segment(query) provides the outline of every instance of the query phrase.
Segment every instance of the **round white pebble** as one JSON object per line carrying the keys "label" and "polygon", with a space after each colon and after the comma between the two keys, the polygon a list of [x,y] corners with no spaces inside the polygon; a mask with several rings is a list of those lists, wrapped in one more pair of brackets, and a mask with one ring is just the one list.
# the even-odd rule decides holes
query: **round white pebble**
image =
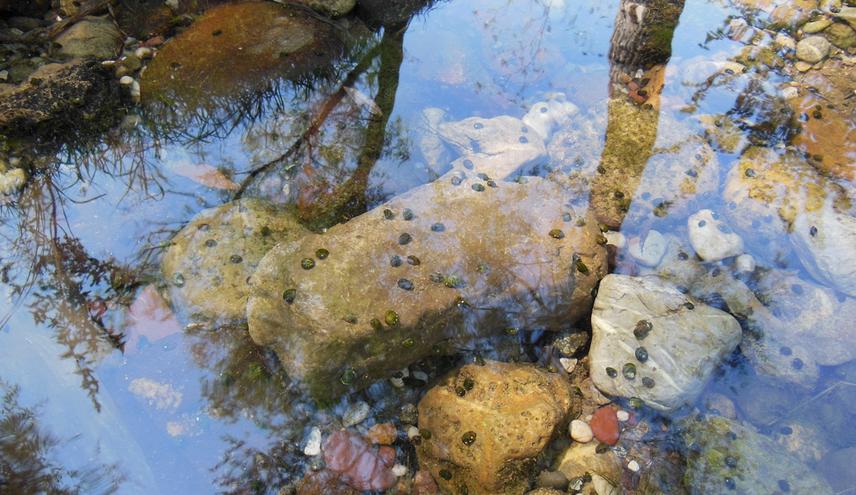
{"label": "round white pebble", "polygon": [[410,426],[407,431],[408,440],[409,439],[411,440],[419,436],[419,429],[415,426]]}
{"label": "round white pebble", "polygon": [[127,76],[124,76],[119,79],[119,83],[124,86],[130,86],[135,82],[133,78],[130,76],[125,75]]}
{"label": "round white pebble", "polygon": [[640,468],[640,466],[638,462],[634,460],[630,460],[632,461],[628,462],[627,467],[628,469],[634,472],[638,472]]}
{"label": "round white pebble", "polygon": [[406,475],[408,471],[407,467],[401,464],[395,464],[392,469],[392,473],[397,477],[402,477]]}
{"label": "round white pebble", "polygon": [[737,257],[735,261],[735,267],[738,273],[749,273],[754,272],[756,266],[756,262],[753,256],[748,254],[744,254]]}
{"label": "round white pebble", "polygon": [[629,420],[630,416],[628,412],[623,410],[619,410],[616,414],[618,421],[625,422]]}
{"label": "round white pebble", "polygon": [[593,433],[590,426],[586,422],[579,420],[573,420],[570,425],[570,434],[572,439],[580,443],[589,443],[593,438]]}
{"label": "round white pebble", "polygon": [[567,373],[571,373],[575,368],[577,364],[578,360],[571,358],[560,358],[559,360],[561,365]]}

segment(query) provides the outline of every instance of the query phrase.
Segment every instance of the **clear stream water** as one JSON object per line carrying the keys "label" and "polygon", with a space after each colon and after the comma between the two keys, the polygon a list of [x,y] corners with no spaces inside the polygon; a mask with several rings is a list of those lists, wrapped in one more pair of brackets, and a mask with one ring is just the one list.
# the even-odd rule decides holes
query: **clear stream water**
{"label": "clear stream water", "polygon": [[[229,201],[233,191],[208,187],[182,172],[188,164],[209,164],[225,171],[238,184],[255,168],[286,150],[302,116],[336,87],[335,82],[319,82],[310,88],[279,84],[260,100],[260,112],[218,127],[212,119],[197,118],[165,131],[157,116],[141,112],[81,151],[73,142],[45,160],[47,172],[35,176],[17,203],[0,209],[1,326],[0,331],[0,378],[6,390],[17,386],[18,396],[5,398],[3,414],[10,415],[13,405],[33,411],[35,424],[58,440],[44,454],[56,465],[71,470],[105,466],[94,491],[117,489],[119,493],[272,493],[298,478],[310,462],[301,453],[310,427],[333,423],[351,401],[367,398],[377,419],[393,418],[402,403],[415,402],[428,386],[411,384],[403,391],[382,384],[344,398],[330,410],[319,411],[308,399],[290,395],[274,355],[254,347],[242,330],[215,332],[178,331],[149,312],[134,325],[127,308],[147,283],[162,284],[158,268],[160,249],[179,228],[201,210]],[[618,2],[550,0],[442,1],[411,19],[404,36],[404,56],[383,150],[368,179],[368,207],[436,178],[419,149],[423,109],[437,106],[451,122],[471,116],[523,115],[530,105],[552,92],[561,92],[580,109],[575,119],[584,119],[592,138],[581,146],[600,147],[606,132],[605,103],[609,90],[609,50]],[[722,34],[731,20],[744,14],[726,1],[688,0],[673,35],[660,106],[660,125],[681,126],[703,134],[698,115],[722,115],[739,104],[751,118],[764,119],[763,109],[775,104],[776,90],[747,92],[754,84],[774,88],[781,75],[736,78],[712,85],[698,99],[697,92],[717,69],[708,62],[734,59],[745,44]],[[292,205],[302,201],[300,185],[320,173],[335,182],[355,168],[355,151],[341,138],[343,160],[327,160],[328,168],[298,163],[271,185],[249,190]],[[852,422],[855,403],[824,391],[842,371],[824,367],[820,386],[810,391],[787,389],[778,394],[782,413],[810,399],[808,408],[843,410]],[[744,408],[769,398],[752,396],[753,372],[747,363],[733,363],[718,373],[708,389],[723,392]],[[522,356],[541,335],[499,337],[494,357]],[[76,273],[74,283],[67,284],[45,245],[52,234],[66,241],[66,270]],[[350,102],[334,114],[334,126],[360,126],[367,108]],[[376,76],[358,77],[354,94],[373,98],[377,90]],[[687,220],[665,216],[655,226],[661,232],[678,231]],[[722,179],[740,155],[717,150]],[[138,281],[133,291],[117,292],[123,272]],[[627,222],[620,229],[630,235],[646,230],[651,224]],[[416,466],[412,451],[402,446],[399,461]],[[779,266],[801,270],[796,257],[778,259]],[[705,198],[704,207],[725,209],[722,198]],[[852,434],[830,450],[856,445]],[[770,132],[767,144],[774,146],[783,136]],[[443,367],[423,366],[433,379]],[[110,345],[116,338],[125,342],[123,351]],[[114,485],[108,480],[118,472],[122,478]],[[74,311],[83,299],[87,312]]]}

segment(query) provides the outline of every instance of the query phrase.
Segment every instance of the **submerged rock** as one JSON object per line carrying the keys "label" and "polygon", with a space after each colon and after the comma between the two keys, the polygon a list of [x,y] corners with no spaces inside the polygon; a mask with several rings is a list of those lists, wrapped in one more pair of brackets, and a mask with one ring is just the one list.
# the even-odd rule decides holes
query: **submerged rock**
{"label": "submerged rock", "polygon": [[475,174],[483,173],[495,180],[503,180],[515,174],[528,172],[527,168],[539,164],[546,154],[545,144],[556,128],[567,123],[577,112],[577,107],[566,99],[562,93],[551,94],[547,100],[535,103],[522,119],[506,115],[491,118],[473,117],[454,122],[437,123],[436,127],[439,137],[460,153],[461,157],[452,163],[452,171]]}
{"label": "submerged rock", "polygon": [[[754,149],[747,152],[729,174],[724,193],[725,198],[731,205],[727,212],[732,224],[757,246],[756,252],[767,254],[773,260],[781,253],[781,245],[793,246],[803,265],[815,279],[851,296],[856,296],[856,209],[854,205],[856,190],[851,183],[833,180],[823,176],[801,158],[791,153],[779,156],[771,150]],[[775,245],[777,249],[764,249]]]}
{"label": "submerged rock", "polygon": [[731,316],[682,293],[669,283],[656,277],[631,277],[620,275],[609,275],[602,280],[592,314],[592,342],[590,354],[590,373],[595,385],[606,394],[624,397],[637,397],[654,409],[669,411],[693,401],[700,393],[715,366],[737,346],[741,339],[740,324]]}
{"label": "submerged rock", "polygon": [[340,54],[342,46],[333,27],[316,19],[300,9],[288,8],[268,2],[247,1],[219,6],[208,10],[185,31],[161,47],[157,56],[148,66],[141,80],[143,101],[147,103],[178,103],[193,108],[206,105],[250,91],[261,90],[277,77],[290,78],[306,74],[322,66]]}
{"label": "submerged rock", "polygon": [[390,447],[384,446],[377,448],[372,447],[364,438],[357,434],[346,430],[339,430],[330,435],[323,445],[324,460],[326,464],[326,468],[340,475],[342,481],[354,488],[365,491],[374,490],[385,490],[395,485],[396,477],[392,471],[395,459],[395,450]]}
{"label": "submerged rock", "polygon": [[290,215],[261,200],[253,199],[242,199],[202,211],[174,236],[162,260],[161,271],[169,286],[168,294],[175,311],[186,318],[226,323],[244,321],[249,287],[248,281],[262,257],[279,242],[296,239],[306,233],[305,229]]}
{"label": "submerged rock", "polygon": [[[305,380],[315,394],[329,398],[347,387],[360,387],[447,346],[460,346],[477,337],[510,329],[562,329],[587,312],[591,305],[593,288],[607,268],[601,234],[590,217],[571,210],[561,186],[533,176],[524,183],[493,183],[470,177],[453,182],[442,179],[414,189],[322,235],[309,235],[296,242],[282,242],[263,259],[252,279],[252,293],[248,306],[249,330],[256,343],[273,347],[291,376]],[[325,259],[314,259],[319,248],[330,253]],[[413,255],[418,263],[401,262]]]}
{"label": "submerged rock", "polygon": [[684,430],[682,434],[687,445],[688,455],[685,479],[687,485],[693,494],[770,493],[788,492],[793,493],[833,494],[832,488],[809,467],[782,450],[773,440],[760,434],[753,427],[720,417],[689,419],[683,424]]}
{"label": "submerged rock", "polygon": [[669,251],[657,268],[643,273],[654,273],[687,290],[697,298],[724,304],[728,311],[741,321],[744,333],[740,348],[760,374],[808,387],[819,379],[819,365],[837,365],[856,358],[856,331],[849,322],[856,318],[856,300],[782,270],[758,268],[749,285],[733,275],[728,267],[707,267],[688,254],[691,250],[672,238]]}
{"label": "submerged rock", "polygon": [[705,208],[690,216],[687,222],[690,242],[696,253],[705,261],[717,261],[730,257],[737,256],[743,253],[743,239],[731,229],[721,218],[718,214]]}
{"label": "submerged rock", "polygon": [[[346,14],[353,10],[356,4],[356,0],[296,0],[297,3],[305,5],[321,13],[335,17],[341,16]],[[285,4],[288,3],[283,0],[273,0]]]}
{"label": "submerged rock", "polygon": [[553,436],[559,433],[572,406],[572,392],[570,384],[561,374],[551,373],[529,364],[512,364],[488,362],[484,366],[468,365],[452,373],[426,394],[419,404],[419,428],[423,432],[422,441],[417,448],[421,469],[430,471],[444,492],[459,493],[464,490],[470,493],[489,494],[523,494],[527,489],[536,458],[546,448]]}

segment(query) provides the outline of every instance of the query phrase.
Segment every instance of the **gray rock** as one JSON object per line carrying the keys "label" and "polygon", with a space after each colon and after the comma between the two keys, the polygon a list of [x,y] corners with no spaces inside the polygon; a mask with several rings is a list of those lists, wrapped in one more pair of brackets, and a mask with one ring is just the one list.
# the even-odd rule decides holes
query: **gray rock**
{"label": "gray rock", "polygon": [[[447,346],[461,346],[475,337],[509,328],[561,330],[591,308],[592,290],[606,269],[604,241],[593,219],[570,213],[565,192],[558,184],[532,176],[523,183],[490,182],[471,177],[453,183],[448,176],[410,191],[322,235],[309,235],[296,242],[283,242],[266,255],[253,276],[248,312],[250,334],[259,345],[271,345],[292,377],[304,379],[312,391],[329,397],[347,386],[359,387]],[[316,249],[328,249],[329,257],[322,260],[315,258]],[[314,260],[310,269],[302,268],[300,260]],[[286,291],[294,296],[290,304],[283,298]]]}
{"label": "gray rock", "polygon": [[91,57],[101,60],[113,58],[118,54],[123,42],[123,36],[111,19],[105,17],[87,17],[71,26],[56,39],[56,43],[60,46],[59,53],[71,57],[77,57],[82,58]]}
{"label": "gray rock", "polygon": [[659,232],[653,229],[648,231],[644,238],[640,237],[631,238],[628,243],[628,253],[636,260],[643,265],[648,266],[657,266],[667,251],[668,243],[665,237]]}
{"label": "gray rock", "polygon": [[743,254],[743,242],[741,237],[737,234],[721,219],[719,215],[708,209],[699,211],[688,218],[687,224],[690,242],[696,253],[705,261],[716,261]]}
{"label": "gray rock", "polygon": [[715,366],[737,346],[741,338],[740,325],[732,316],[685,295],[668,282],[655,277],[633,277],[618,275],[609,275],[602,280],[592,314],[592,342],[590,354],[590,373],[595,384],[601,391],[615,396],[640,398],[649,406],[659,410],[669,411],[691,402],[699,395]]}
{"label": "gray rock", "polygon": [[832,495],[833,491],[827,482],[819,477],[816,472],[791,455],[783,451],[773,440],[760,434],[753,427],[720,417],[690,419],[682,424],[683,430],[682,435],[688,448],[687,470],[685,476],[686,483],[693,494],[774,493],[782,492]]}
{"label": "gray rock", "polygon": [[831,45],[823,36],[816,35],[809,36],[799,41],[796,48],[796,54],[799,59],[805,62],[814,64],[823,60],[828,56]]}
{"label": "gray rock", "polygon": [[187,319],[229,323],[244,321],[249,287],[247,282],[264,254],[279,242],[298,238],[307,232],[292,216],[263,201],[254,199],[242,199],[204,210],[198,214],[174,236],[162,260],[161,269],[163,277],[169,284],[169,297],[176,313]]}

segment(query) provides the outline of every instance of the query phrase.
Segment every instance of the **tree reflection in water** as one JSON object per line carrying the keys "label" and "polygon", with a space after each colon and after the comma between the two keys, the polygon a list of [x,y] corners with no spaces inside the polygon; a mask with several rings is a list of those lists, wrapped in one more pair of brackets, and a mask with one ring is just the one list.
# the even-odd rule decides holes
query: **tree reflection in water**
{"label": "tree reflection in water", "polygon": [[25,495],[43,493],[63,495],[86,494],[104,494],[116,492],[125,481],[124,476],[116,465],[89,464],[76,468],[69,468],[55,458],[58,448],[69,442],[61,440],[40,425],[38,408],[26,407],[20,404],[20,388],[0,380],[0,394],[2,402],[0,406],[0,493]]}

